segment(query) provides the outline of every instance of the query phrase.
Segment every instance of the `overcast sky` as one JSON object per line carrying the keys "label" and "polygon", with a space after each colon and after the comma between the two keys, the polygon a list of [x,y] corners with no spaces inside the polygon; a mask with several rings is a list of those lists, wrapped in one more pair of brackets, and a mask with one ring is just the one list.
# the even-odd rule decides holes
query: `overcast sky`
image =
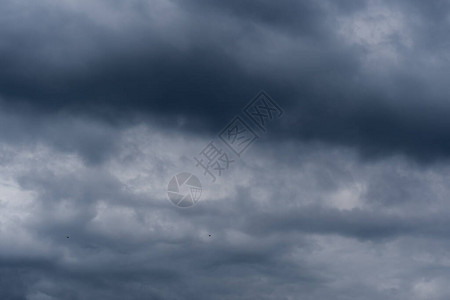
{"label": "overcast sky", "polygon": [[[254,299],[271,300],[450,299],[450,15],[450,2],[435,0],[360,1],[356,0],[222,0],[0,0],[0,300],[157,299],[169,300]],[[172,204],[166,189],[173,176],[186,171],[199,179],[203,188],[199,203],[184,209]],[[256,137],[239,156],[226,146],[220,134],[238,115]],[[213,180],[195,160],[212,140],[230,159],[229,167]],[[280,109],[260,128],[243,108],[263,89]]]}

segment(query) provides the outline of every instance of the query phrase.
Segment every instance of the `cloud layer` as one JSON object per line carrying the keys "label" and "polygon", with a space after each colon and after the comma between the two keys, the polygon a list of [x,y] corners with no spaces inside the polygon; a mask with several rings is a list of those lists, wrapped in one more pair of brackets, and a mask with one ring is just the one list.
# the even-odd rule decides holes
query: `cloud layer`
{"label": "cloud layer", "polygon": [[[450,6],[442,1],[223,1],[102,1],[45,0],[35,4],[25,0],[0,3],[0,232],[0,298],[36,300],[75,299],[446,299],[450,296],[448,256],[450,220],[448,216],[450,132],[447,77],[449,69],[447,32]],[[195,165],[194,158],[216,135],[263,88],[284,108],[285,114],[271,124],[267,134],[257,131],[261,138],[213,184]],[[166,187],[173,174],[186,171],[198,175],[203,185],[202,201],[191,209],[178,209],[167,200]]]}
{"label": "cloud layer", "polygon": [[445,79],[449,71],[446,36],[442,29],[448,25],[446,16],[447,6],[440,1],[429,1],[426,5],[420,2],[390,1],[341,2],[337,4],[332,1],[260,1],[253,3],[246,1],[130,1],[126,3],[105,1],[48,1],[38,4],[29,4],[26,0],[2,5],[3,24],[2,30],[0,85],[3,98],[11,104],[26,103],[36,108],[50,111],[65,109],[95,113],[114,119],[123,114],[142,113],[170,117],[181,115],[188,117],[187,129],[215,131],[261,88],[266,89],[291,112],[289,120],[279,132],[287,137],[302,140],[317,140],[360,148],[365,155],[388,155],[402,153],[424,160],[447,156],[449,151],[447,125],[449,91]]}

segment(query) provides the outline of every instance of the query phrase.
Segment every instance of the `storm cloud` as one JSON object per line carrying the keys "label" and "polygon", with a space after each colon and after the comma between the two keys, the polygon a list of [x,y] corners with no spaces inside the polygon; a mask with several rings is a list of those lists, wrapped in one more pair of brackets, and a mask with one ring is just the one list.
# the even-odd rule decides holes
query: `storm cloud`
{"label": "storm cloud", "polygon": [[332,1],[257,1],[159,1],[97,2],[47,1],[39,4],[18,1],[3,4],[0,85],[2,98],[12,105],[25,102],[37,109],[54,111],[65,109],[95,113],[112,120],[138,112],[149,115],[156,114],[170,118],[179,115],[186,116],[188,129],[214,132],[260,89],[266,90],[292,113],[280,133],[287,138],[303,140],[317,140],[359,148],[364,154],[375,155],[407,154],[422,160],[448,156],[447,115],[449,111],[447,100],[449,92],[445,79],[449,71],[448,66],[446,34],[447,20],[444,13],[448,8],[442,1],[430,1],[426,4],[401,1],[345,1],[336,3]]}
{"label": "storm cloud", "polygon": [[[33,300],[80,299],[448,299],[450,271],[448,264],[449,235],[450,123],[449,52],[450,4],[443,1],[286,1],[133,0],[129,1],[46,0],[37,2],[21,0],[0,2],[0,298]],[[269,124],[265,133],[244,117],[259,137],[241,157],[233,156],[233,162],[214,184],[193,158],[237,115],[244,116],[243,108],[263,89],[285,112]],[[175,173],[192,172],[202,181],[201,202],[184,210],[169,203],[166,186]]]}

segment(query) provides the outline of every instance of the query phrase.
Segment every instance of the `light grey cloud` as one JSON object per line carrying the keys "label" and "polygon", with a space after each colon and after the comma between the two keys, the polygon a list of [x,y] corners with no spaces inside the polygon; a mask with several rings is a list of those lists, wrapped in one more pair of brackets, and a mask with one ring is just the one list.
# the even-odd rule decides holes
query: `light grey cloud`
{"label": "light grey cloud", "polygon": [[[174,130],[164,130],[150,123],[138,123],[132,126],[121,127],[84,118],[56,122],[51,118],[43,121],[33,143],[9,139],[2,140],[1,148],[6,157],[1,166],[1,239],[9,242],[0,245],[0,263],[2,267],[2,297],[13,299],[85,299],[96,297],[115,299],[148,297],[158,299],[255,299],[291,299],[303,295],[307,299],[377,298],[391,296],[397,299],[446,298],[449,292],[444,283],[448,278],[445,248],[448,244],[447,183],[448,165],[423,166],[402,156],[370,161],[363,160],[350,148],[336,147],[332,148],[316,143],[258,141],[216,184],[211,184],[195,165],[190,155],[199,151],[210,140],[200,135],[190,135]],[[75,132],[81,121],[90,126],[90,131],[80,131],[80,141],[93,132],[108,132],[118,147],[101,163],[93,164],[86,160],[82,150],[66,151],[45,134],[49,124],[63,124],[52,131]],[[196,207],[185,210],[175,207],[167,199],[165,188],[170,177],[180,171],[189,171],[197,174],[204,185],[203,199]],[[9,118],[22,126],[31,121],[25,116],[9,114]]]}

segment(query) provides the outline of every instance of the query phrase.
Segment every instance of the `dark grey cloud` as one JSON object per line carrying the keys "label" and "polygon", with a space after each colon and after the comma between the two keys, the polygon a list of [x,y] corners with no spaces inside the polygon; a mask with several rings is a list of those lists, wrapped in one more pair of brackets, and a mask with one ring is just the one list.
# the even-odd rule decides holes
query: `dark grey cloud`
{"label": "dark grey cloud", "polygon": [[180,115],[186,118],[186,128],[215,132],[261,89],[267,90],[289,113],[289,120],[279,131],[288,138],[324,141],[357,147],[370,156],[402,153],[426,160],[447,156],[449,152],[447,122],[449,92],[445,79],[448,73],[447,46],[445,31],[447,6],[438,1],[420,2],[365,2],[345,1],[338,4],[331,1],[260,1],[256,3],[245,1],[182,1],[133,1],[127,4],[100,1],[95,4],[66,2],[57,4],[50,1],[46,4],[26,5],[22,2],[3,4],[4,25],[1,30],[3,43],[0,48],[3,57],[0,75],[0,93],[9,104],[28,103],[35,108],[54,111],[64,109],[102,113],[112,119],[120,119],[129,113],[161,114],[169,119]]}
{"label": "dark grey cloud", "polygon": [[[22,1],[0,3],[0,241],[0,298],[36,300],[67,299],[405,299],[448,299],[449,178],[448,87],[448,4],[441,1],[202,1],[97,1],[47,0],[35,4]],[[191,159],[263,88],[284,108],[285,112],[215,185],[210,183]],[[193,209],[177,209],[166,198],[166,186],[171,177],[182,170],[197,173],[203,185],[202,201]]]}

